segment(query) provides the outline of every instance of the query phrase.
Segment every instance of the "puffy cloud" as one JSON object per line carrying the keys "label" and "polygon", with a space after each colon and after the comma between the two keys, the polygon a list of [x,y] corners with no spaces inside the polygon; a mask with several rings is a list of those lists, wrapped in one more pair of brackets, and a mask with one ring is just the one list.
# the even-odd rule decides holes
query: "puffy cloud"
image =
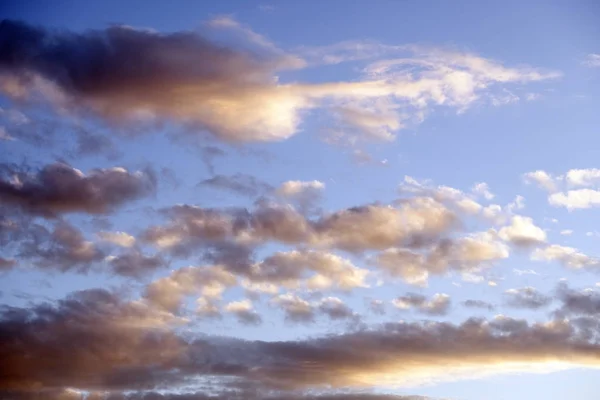
{"label": "puffy cloud", "polygon": [[272,186],[256,178],[257,177],[239,173],[231,176],[221,175],[216,175],[199,183],[198,185],[210,187],[217,189],[227,190],[244,196],[255,197],[261,194],[273,190]]}
{"label": "puffy cloud", "polygon": [[566,192],[560,192],[551,194],[548,198],[548,202],[553,206],[560,207],[564,207],[570,210],[579,209],[583,209],[600,206],[600,191],[592,189],[580,189],[576,190],[570,190]]}
{"label": "puffy cloud", "polygon": [[[548,197],[549,204],[558,207],[564,207],[570,210],[594,207],[600,205],[600,192],[594,189],[586,188],[592,186],[597,186],[600,182],[600,169],[591,168],[587,169],[571,169],[564,175],[554,176],[544,171],[540,170],[524,174],[524,180],[528,183],[532,182],[552,193]],[[586,187],[582,189],[575,189],[564,191],[559,191],[559,186],[565,181],[569,188],[582,187]]]}
{"label": "puffy cloud", "polygon": [[[349,261],[337,255],[320,251],[292,251],[288,252],[278,252],[253,265],[248,275],[250,280],[258,282],[265,282],[282,284],[291,287],[296,287],[305,280],[307,287],[311,289],[324,289],[333,287],[345,290],[367,286],[365,280],[369,271],[355,266]],[[313,275],[306,275],[310,271]]]}
{"label": "puffy cloud", "polygon": [[102,231],[98,233],[98,237],[103,241],[111,243],[121,247],[130,248],[135,244],[136,240],[133,236],[125,232],[108,232]]}
{"label": "puffy cloud", "polygon": [[552,300],[550,297],[539,292],[533,287],[526,287],[522,288],[505,290],[506,301],[508,305],[517,308],[534,309],[538,309],[549,305]]}
{"label": "puffy cloud", "polygon": [[191,266],[174,270],[169,276],[161,278],[151,283],[145,288],[144,297],[148,302],[158,308],[172,312],[179,312],[186,297],[193,295],[200,295],[205,298],[210,299],[219,298],[226,289],[236,284],[237,280],[235,276],[220,266],[213,266],[195,267]]}
{"label": "puffy cloud", "polygon": [[51,232],[41,225],[29,225],[26,236],[20,244],[19,255],[25,259],[32,259],[35,265],[41,268],[65,271],[87,272],[98,262],[104,258],[104,253],[90,241],[86,240],[82,232],[74,226],[65,221],[58,221]]}
{"label": "puffy cloud", "polygon": [[392,304],[399,309],[408,309],[415,308],[420,312],[429,315],[435,316],[446,315],[449,311],[451,303],[450,297],[445,294],[435,294],[429,301],[425,296],[413,293],[408,294],[397,298],[392,301]]}
{"label": "puffy cloud", "polygon": [[377,205],[369,205],[352,208],[340,211],[325,217],[316,223],[319,242],[343,250],[360,252],[369,249],[383,250],[391,247],[405,245],[409,247],[426,245],[443,233],[456,227],[457,219],[454,213],[442,204],[432,198],[415,198],[401,204],[397,207]]}
{"label": "puffy cloud", "polygon": [[287,293],[276,296],[272,300],[273,303],[281,307],[285,313],[285,319],[292,322],[303,323],[314,322],[315,314],[314,306],[312,304],[296,295]]}
{"label": "puffy cloud", "polygon": [[326,297],[320,301],[319,306],[318,305],[320,311],[331,319],[334,320],[339,320],[352,318],[356,316],[350,308],[340,299],[336,297]]}
{"label": "puffy cloud", "polygon": [[547,172],[542,170],[535,170],[537,171],[529,172],[523,175],[523,178],[526,183],[533,183],[546,190],[550,192],[553,192],[557,190],[557,182],[562,178],[557,178],[553,176]]}
{"label": "puffy cloud", "polygon": [[282,183],[276,190],[276,193],[283,198],[294,201],[304,209],[307,209],[312,206],[321,198],[323,190],[325,189],[325,184],[317,180],[309,181],[303,181],[291,180]]}
{"label": "puffy cloud", "polygon": [[542,261],[556,261],[570,268],[576,269],[587,268],[594,268],[600,266],[600,260],[594,257],[592,257],[580,252],[575,248],[553,244],[554,245],[549,245],[544,248],[534,250],[531,256],[531,260]]}
{"label": "puffy cloud", "polygon": [[572,186],[592,186],[600,183],[600,169],[591,168],[589,169],[572,169],[567,172],[566,177],[567,183]]}
{"label": "puffy cloud", "polygon": [[257,325],[262,323],[262,319],[258,313],[254,309],[251,301],[247,299],[244,300],[231,302],[226,305],[225,308],[226,311],[235,315],[240,323],[247,325]]}
{"label": "puffy cloud", "polygon": [[22,99],[38,94],[70,113],[88,109],[112,123],[155,122],[159,119],[173,120],[195,128],[189,131],[207,131],[222,139],[230,141],[270,141],[286,139],[298,132],[305,111],[325,107],[340,127],[364,136],[389,139],[410,120],[420,121],[429,109],[441,105],[465,110],[484,94],[493,99],[498,97],[494,86],[545,80],[560,77],[559,73],[541,71],[530,67],[512,68],[476,55],[410,46],[378,46],[378,51],[368,51],[369,57],[362,56],[363,50],[354,47],[355,56],[340,58],[331,53],[327,58],[365,60],[376,55],[381,58],[365,66],[363,76],[358,79],[317,83],[283,83],[277,75],[280,71],[304,67],[307,63],[298,56],[286,54],[262,36],[228,18],[228,23],[209,24],[212,28],[225,29],[236,34],[246,45],[225,47],[194,32],[178,32],[167,34],[121,26],[79,33],[43,29],[12,21],[3,20],[0,40],[8,44],[0,54],[1,89],[5,94]]}
{"label": "puffy cloud", "polygon": [[472,188],[472,192],[475,194],[480,196],[487,200],[491,200],[495,197],[493,193],[490,190],[488,184],[484,182],[479,182],[481,183],[476,183]]}
{"label": "puffy cloud", "polygon": [[291,322],[300,323],[311,323],[315,322],[316,316],[320,314],[325,316],[332,320],[356,319],[359,316],[353,312],[351,308],[346,305],[340,298],[330,296],[323,298],[315,302],[310,302],[294,294],[286,293],[274,297],[270,302],[279,307],[284,311],[286,320]]}
{"label": "puffy cloud", "polygon": [[54,217],[60,214],[72,212],[84,212],[94,214],[107,213],[127,202],[149,195],[156,189],[156,178],[151,171],[139,171],[131,173],[120,167],[93,170],[87,175],[68,165],[60,163],[54,163],[46,166],[34,174],[24,172],[12,166],[4,164],[1,168],[0,191],[0,200],[5,204],[13,205],[27,212],[50,217]]}
{"label": "puffy cloud", "polygon": [[500,229],[499,235],[502,239],[511,243],[517,246],[521,246],[525,247],[540,244],[546,241],[546,232],[534,224],[532,219],[528,217],[524,217],[519,215],[514,215],[511,220],[511,224]]}
{"label": "puffy cloud", "polygon": [[592,316],[596,317],[600,316],[600,293],[597,291],[592,289],[576,290],[569,288],[566,284],[562,283],[557,287],[557,298],[561,301],[562,305],[558,312],[559,316],[568,316],[566,317],[581,315]]}
{"label": "puffy cloud", "polygon": [[417,284],[424,284],[430,275],[442,275],[453,270],[465,273],[477,271],[495,261],[507,258],[509,254],[508,248],[491,234],[486,232],[473,234],[452,240],[446,239],[440,241],[426,250],[418,252],[403,248],[392,248],[379,253],[372,261],[386,272],[394,276],[398,276],[410,283]]}

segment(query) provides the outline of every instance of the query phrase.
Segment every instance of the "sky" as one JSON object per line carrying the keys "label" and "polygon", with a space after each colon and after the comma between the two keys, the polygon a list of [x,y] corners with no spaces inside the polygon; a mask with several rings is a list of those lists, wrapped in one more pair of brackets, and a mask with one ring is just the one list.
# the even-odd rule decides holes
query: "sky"
{"label": "sky", "polygon": [[324,400],[456,400],[597,399],[600,374],[600,163],[598,100],[600,96],[600,3],[593,1],[418,2],[414,1],[219,1],[102,1],[24,1],[0,4],[0,371],[0,399],[123,400],[259,399]]}

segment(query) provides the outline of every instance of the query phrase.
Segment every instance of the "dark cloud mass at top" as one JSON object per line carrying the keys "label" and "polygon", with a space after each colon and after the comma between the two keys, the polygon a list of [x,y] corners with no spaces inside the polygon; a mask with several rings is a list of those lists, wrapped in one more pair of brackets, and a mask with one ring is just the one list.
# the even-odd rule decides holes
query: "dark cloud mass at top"
{"label": "dark cloud mass at top", "polygon": [[[262,99],[265,93],[274,89],[274,72],[279,69],[293,67],[296,61],[285,57],[265,56],[218,45],[192,31],[167,34],[116,25],[103,30],[96,30],[77,33],[64,30],[35,27],[19,21],[3,20],[0,24],[0,86],[9,97],[26,98],[33,91],[41,90],[50,101],[75,111],[91,112],[112,122],[121,123],[152,121],[163,118],[178,120],[186,124],[207,130],[224,139],[234,141],[276,139],[281,130],[283,136],[293,133],[290,127],[282,127],[265,115],[274,105],[272,99]],[[250,110],[246,102],[252,98],[257,105]],[[40,89],[40,79],[50,83],[52,88],[47,85]]]}

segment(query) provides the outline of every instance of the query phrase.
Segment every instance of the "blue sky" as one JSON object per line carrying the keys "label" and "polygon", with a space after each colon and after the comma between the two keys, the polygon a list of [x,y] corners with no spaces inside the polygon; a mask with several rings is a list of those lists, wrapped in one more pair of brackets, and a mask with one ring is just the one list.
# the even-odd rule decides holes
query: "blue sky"
{"label": "blue sky", "polygon": [[[0,210],[1,330],[32,341],[8,348],[7,364],[16,377],[0,381],[8,396],[121,395],[132,389],[137,399],[155,390],[226,396],[269,398],[311,398],[348,391],[374,400],[376,392],[408,400],[412,394],[438,399],[593,399],[597,388],[600,314],[600,261],[598,257],[600,190],[597,101],[600,94],[600,5],[594,1],[466,2],[195,2],[128,2],[25,1],[4,6],[0,28]],[[55,346],[45,354],[69,354],[54,341],[40,342],[36,335],[60,338],[75,337],[83,343],[72,364],[102,379],[102,385],[73,373],[51,374],[53,360],[31,369],[17,354],[43,358],[45,346]],[[285,353],[277,345],[329,351],[344,348],[344,356],[315,357]],[[149,334],[159,335],[163,347],[145,359],[132,343],[144,343]],[[112,356],[119,347],[102,349],[104,335],[120,341],[129,362]],[[288,365],[294,372],[284,379],[272,365]],[[246,372],[206,372],[227,364]],[[229,354],[227,339],[245,355]],[[193,338],[205,338],[208,344],[200,349]],[[215,366],[199,362],[213,355]],[[213,378],[211,389],[197,383]],[[411,330],[422,332],[416,345]]]}

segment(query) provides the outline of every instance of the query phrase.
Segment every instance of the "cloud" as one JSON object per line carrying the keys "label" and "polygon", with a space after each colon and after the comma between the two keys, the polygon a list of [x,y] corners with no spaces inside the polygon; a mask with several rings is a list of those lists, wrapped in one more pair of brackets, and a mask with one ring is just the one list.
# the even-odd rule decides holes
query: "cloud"
{"label": "cloud", "polygon": [[138,171],[132,173],[121,167],[92,170],[86,175],[80,171],[68,165],[60,163],[54,163],[46,166],[35,173],[27,173],[13,166],[5,164],[1,165],[0,194],[0,200],[5,204],[12,205],[32,214],[53,217],[66,213],[79,212],[94,214],[102,214],[112,211],[126,203],[149,195],[155,191],[157,183],[154,174],[150,171]]}
{"label": "cloud", "polygon": [[[39,91],[63,108],[74,110],[83,108],[111,121],[124,123],[157,118],[173,119],[203,128],[226,140],[274,140],[286,138],[293,134],[299,121],[295,111],[303,100],[291,96],[275,84],[274,74],[277,70],[298,67],[298,59],[276,55],[260,55],[218,45],[193,32],[181,32],[165,34],[123,26],[112,26],[106,29],[80,33],[46,30],[29,26],[23,23],[5,20],[2,24],[2,40],[12,45],[4,47],[0,57],[0,71],[4,76],[4,93],[23,97],[32,91]],[[101,70],[94,65],[104,65]]]}
{"label": "cloud", "polygon": [[513,269],[513,271],[516,275],[520,276],[527,275],[539,275],[539,273],[534,270],[530,269],[524,270],[517,269]]}
{"label": "cloud", "polygon": [[523,178],[526,183],[533,183],[542,188],[550,192],[553,192],[557,190],[557,184],[560,179],[553,176],[545,171],[541,170],[537,170],[532,172],[529,172],[523,175]]}
{"label": "cloud", "polygon": [[321,312],[332,320],[341,320],[356,317],[351,308],[350,308],[340,299],[336,297],[326,297],[320,301],[318,307]]}
{"label": "cloud", "polygon": [[320,251],[291,251],[287,252],[277,252],[267,257],[262,261],[251,266],[248,277],[253,282],[265,282],[279,284],[292,288],[296,288],[303,283],[310,289],[319,289],[335,288],[346,290],[367,286],[365,280],[368,274],[368,270],[359,268],[346,259],[331,253]]}
{"label": "cloud", "polygon": [[538,309],[549,305],[552,300],[551,297],[542,294],[532,287],[523,287],[525,288],[514,289],[510,289],[504,292],[506,297],[506,302],[510,307],[529,309]]}
{"label": "cloud", "polygon": [[586,57],[582,64],[585,66],[592,68],[596,67],[600,67],[600,54],[589,53]]}
{"label": "cloud", "polygon": [[19,244],[19,256],[25,259],[33,260],[35,267],[60,271],[72,271],[86,273],[104,258],[104,254],[93,242],[86,240],[83,234],[79,229],[65,221],[58,221],[51,232],[41,225],[29,225],[25,236]]}
{"label": "cloud", "polygon": [[151,274],[160,268],[166,266],[166,262],[161,255],[157,254],[152,256],[148,256],[143,254],[138,251],[132,251],[127,253],[116,256],[111,256],[107,258],[107,260],[113,272],[118,275],[130,277],[141,278]]}
{"label": "cloud", "polygon": [[275,297],[271,300],[273,304],[278,305],[284,311],[286,320],[297,323],[309,323],[314,322],[315,314],[314,306],[312,304],[296,295],[285,293],[287,294],[282,294]]}
{"label": "cloud", "polygon": [[396,308],[403,309],[408,309],[415,308],[420,312],[427,315],[437,316],[446,315],[449,311],[451,305],[451,301],[449,295],[436,293],[429,301],[425,296],[413,293],[408,294],[397,298],[392,301],[392,303]]}
{"label": "cloud", "polygon": [[583,316],[592,316],[596,317],[600,316],[600,293],[597,291],[592,289],[576,290],[569,288],[566,284],[562,283],[557,287],[557,298],[561,301],[562,305],[558,312],[559,315],[563,317]]}
{"label": "cloud", "polygon": [[570,210],[579,209],[583,209],[600,206],[600,191],[592,189],[580,189],[576,190],[570,190],[566,192],[552,193],[548,199],[550,205],[557,207],[564,207]]}
{"label": "cloud", "polygon": [[247,299],[244,300],[231,302],[226,305],[225,308],[226,311],[235,315],[240,323],[247,325],[258,325],[262,323],[262,319],[258,313],[254,309],[251,301]]}
{"label": "cloud", "polygon": [[125,232],[108,232],[102,231],[97,234],[99,238],[103,241],[108,242],[121,247],[129,248],[133,246],[136,241],[135,237],[134,237],[129,234]]}
{"label": "cloud", "polygon": [[181,312],[184,300],[189,296],[196,295],[208,299],[218,299],[226,289],[237,284],[237,278],[232,274],[220,266],[190,266],[175,270],[168,276],[158,279],[151,283],[145,288],[143,296],[149,303],[160,309],[175,313]]}
{"label": "cloud", "polygon": [[242,195],[250,197],[255,197],[259,195],[272,190],[272,186],[252,176],[239,173],[231,176],[221,175],[216,175],[199,183],[199,185],[230,191]]}
{"label": "cloud", "polygon": [[282,183],[274,192],[283,198],[296,202],[303,209],[307,209],[312,206],[321,198],[323,190],[325,189],[325,184],[317,180],[309,181],[303,181],[291,180]]}
{"label": "cloud", "polygon": [[[7,95],[21,99],[40,97],[73,114],[90,112],[110,122],[123,125],[155,123],[164,120],[173,121],[191,128],[188,132],[206,131],[223,140],[236,142],[285,140],[297,133],[307,112],[317,109],[325,110],[335,129],[344,129],[351,136],[392,139],[397,131],[411,122],[418,123],[436,106],[445,106],[465,110],[481,97],[497,98],[502,91],[498,86],[559,78],[560,73],[527,67],[512,68],[476,55],[414,46],[391,46],[372,44],[361,47],[338,45],[329,48],[325,58],[342,62],[349,59],[366,61],[373,56],[378,56],[364,67],[362,76],[348,81],[283,83],[277,75],[282,71],[307,67],[316,51],[305,51],[305,55],[289,54],[277,48],[270,40],[226,16],[209,22],[206,26],[235,35],[235,40],[229,45],[210,40],[196,32],[186,31],[164,34],[150,30],[114,25],[102,30],[91,30],[80,33],[44,29],[9,20],[3,21],[0,40],[11,45],[4,46],[0,55],[1,90]],[[343,50],[344,56],[335,55],[339,48]]]}
{"label": "cloud", "polygon": [[386,313],[386,309],[384,301],[375,299],[369,302],[369,310],[373,313],[377,315],[383,315]]}
{"label": "cloud", "polygon": [[481,183],[476,183],[471,189],[473,193],[482,197],[487,200],[492,200],[495,196],[490,190],[488,184],[484,182],[479,182]]}
{"label": "cloud", "polygon": [[507,258],[509,254],[508,248],[491,234],[484,231],[484,233],[477,233],[454,239],[444,239],[423,251],[416,251],[404,248],[391,248],[381,252],[373,258],[372,262],[390,275],[400,277],[409,283],[423,285],[431,275],[443,275],[453,270],[465,273],[476,272],[482,268],[491,264],[495,261]]}
{"label": "cloud", "polygon": [[[101,392],[109,390],[116,394],[132,390],[131,396],[142,395],[141,390],[157,390],[176,387],[186,382],[188,390],[194,390],[194,383],[199,384],[197,396],[227,390],[233,394],[246,390],[254,390],[257,398],[269,398],[268,394],[285,398],[309,396],[316,391],[335,394],[337,390],[360,390],[392,385],[403,386],[419,383],[453,379],[514,371],[539,371],[579,366],[597,367],[600,348],[588,335],[581,321],[555,320],[533,323],[502,316],[487,320],[472,318],[460,324],[443,323],[430,321],[419,323],[389,323],[344,333],[306,339],[271,342],[242,340],[187,332],[184,339],[169,329],[180,321],[170,314],[150,307],[144,301],[124,301],[113,293],[102,290],[90,290],[76,293],[54,304],[33,305],[31,309],[3,307],[0,313],[0,329],[3,339],[1,364],[11,372],[0,377],[2,389],[25,395],[39,391],[64,390]],[[240,315],[252,309],[251,302],[230,302],[229,311]],[[211,391],[207,392],[202,382],[210,382]]]}
{"label": "cloud", "polygon": [[[40,304],[30,309],[2,307],[0,329],[3,338],[2,353],[3,370],[11,372],[2,376],[0,384],[3,390],[34,391],[38,389],[82,388],[93,389],[152,386],[152,369],[159,371],[175,361],[183,349],[184,342],[166,329],[173,316],[150,309],[142,303],[123,301],[114,293],[99,289],[94,289],[74,293],[54,304]],[[147,351],[159,347],[161,351]]]}
{"label": "cloud", "polygon": [[566,175],[566,179],[567,183],[571,186],[590,186],[597,185],[600,181],[600,169],[591,168],[589,169],[572,169],[568,171]]}
{"label": "cloud", "polygon": [[395,246],[419,247],[436,240],[440,235],[457,227],[457,218],[454,213],[442,204],[430,198],[415,198],[405,200],[397,206],[374,204],[369,204],[341,210],[315,218],[308,218],[289,205],[281,205],[270,203],[261,203],[254,209],[208,209],[186,205],[174,206],[162,212],[170,221],[165,225],[152,227],[146,230],[142,236],[145,241],[153,244],[161,249],[181,254],[186,254],[193,250],[198,251],[216,243],[251,244],[257,245],[269,241],[274,241],[291,245],[309,245],[319,248],[336,249],[357,253],[369,250],[381,250]]}
{"label": "cloud", "polygon": [[600,260],[594,257],[592,257],[580,252],[575,248],[553,244],[541,249],[535,249],[531,256],[531,260],[542,261],[556,261],[567,267],[575,269],[588,268],[595,268],[600,266]]}
{"label": "cloud", "polygon": [[479,300],[472,300],[470,299],[463,302],[462,303],[465,307],[470,308],[485,309],[489,311],[493,311],[496,307],[494,305],[485,301]]}
{"label": "cloud", "polygon": [[561,230],[559,233],[564,236],[569,236],[573,234],[573,230],[569,229],[564,229],[566,230]]}
{"label": "cloud", "polygon": [[517,246],[526,247],[538,245],[546,241],[546,232],[534,224],[532,218],[516,215],[511,218],[511,224],[500,229],[499,232],[499,236],[504,240]]}

